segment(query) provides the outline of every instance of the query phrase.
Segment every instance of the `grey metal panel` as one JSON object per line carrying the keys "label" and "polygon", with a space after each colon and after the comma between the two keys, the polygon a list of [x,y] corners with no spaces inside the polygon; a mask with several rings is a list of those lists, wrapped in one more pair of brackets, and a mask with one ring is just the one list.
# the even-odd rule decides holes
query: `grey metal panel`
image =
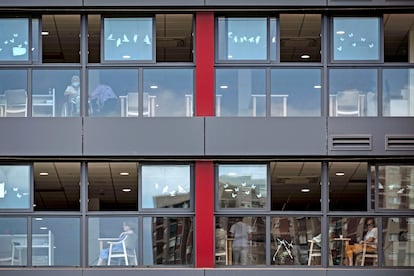
{"label": "grey metal panel", "polygon": [[318,117],[311,118],[229,118],[207,117],[206,122],[205,138],[206,156],[230,156],[253,155],[269,156],[278,155],[326,155],[326,119]]}
{"label": "grey metal panel", "polygon": [[348,276],[352,273],[352,276],[410,276],[414,275],[414,269],[399,269],[395,268],[385,269],[373,269],[369,268],[371,269],[356,269],[348,270],[350,269],[335,270],[337,269],[328,270],[326,276]]}
{"label": "grey metal panel", "polygon": [[77,156],[82,154],[82,118],[0,118],[0,125],[1,132],[0,137],[0,156]]}
{"label": "grey metal panel", "polygon": [[327,0],[328,2],[328,6],[408,6],[414,6],[414,4],[412,0]]}
{"label": "grey metal panel", "polygon": [[79,7],[83,5],[83,0],[52,0],[54,1],[48,0],[35,0],[37,1],[29,0],[0,0],[0,7],[39,7],[43,6],[50,7],[75,7],[79,6]]}
{"label": "grey metal panel", "polygon": [[88,269],[83,272],[83,276],[149,276],[147,275],[156,276],[204,276],[204,270],[198,269],[200,270],[192,269],[168,268],[164,269],[150,268],[143,268],[141,269],[134,269],[130,270],[122,269],[104,269],[106,270],[98,269]]}
{"label": "grey metal panel", "polygon": [[330,155],[406,155],[414,155],[414,151],[409,151],[405,150],[399,151],[398,150],[386,151],[385,146],[385,139],[387,135],[414,135],[414,118],[382,117],[347,118],[341,117],[343,118],[328,118],[328,137],[335,135],[372,135],[372,150],[367,151],[355,150],[344,151],[346,150],[330,151],[327,153]]}
{"label": "grey metal panel", "polygon": [[97,7],[106,6],[114,6],[118,7],[127,6],[134,6],[138,7],[141,6],[145,7],[166,6],[204,6],[204,0],[154,0],[150,1],[146,0],[119,0],[114,2],[113,0],[84,0],[84,6],[93,6]]}
{"label": "grey metal panel", "polygon": [[312,268],[312,270],[308,269],[271,269],[245,268],[243,269],[222,269],[206,270],[205,276],[250,276],[254,275],[267,276],[273,276],[277,275],[284,276],[325,276],[327,271],[320,269],[320,270]]}
{"label": "grey metal panel", "polygon": [[205,0],[207,6],[241,6],[239,7],[248,6],[297,6],[301,7],[306,6],[326,6],[326,0],[257,0],[253,1],[249,0]]}
{"label": "grey metal panel", "polygon": [[82,276],[82,270],[68,269],[36,269],[24,268],[16,269],[16,268],[12,270],[4,269],[0,269],[0,275],[5,276],[57,276],[55,275],[64,276]]}
{"label": "grey metal panel", "polygon": [[204,155],[204,118],[198,118],[194,117],[192,118],[84,118],[84,155],[89,156],[104,156],[108,155],[123,156],[196,156]]}

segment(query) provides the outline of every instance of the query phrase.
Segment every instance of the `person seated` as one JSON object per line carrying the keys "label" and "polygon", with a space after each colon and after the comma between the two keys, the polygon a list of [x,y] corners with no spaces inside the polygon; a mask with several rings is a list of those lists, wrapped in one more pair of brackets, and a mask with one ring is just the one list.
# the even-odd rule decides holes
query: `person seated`
{"label": "person seated", "polygon": [[354,254],[361,253],[363,249],[363,244],[368,242],[367,246],[367,250],[370,251],[375,251],[377,246],[373,245],[377,242],[378,232],[377,228],[373,219],[368,219],[367,222],[367,228],[368,230],[364,237],[364,239],[357,244],[349,245],[346,246],[345,250],[348,261],[348,266],[353,266],[353,264]]}
{"label": "person seated", "polygon": [[89,96],[90,102],[94,103],[93,104],[93,113],[99,115],[109,115],[117,111],[118,101],[118,97],[115,93],[110,86],[103,84],[99,84],[95,89]]}
{"label": "person seated", "polygon": [[75,113],[79,114],[80,106],[80,80],[79,76],[75,75],[73,75],[71,80],[71,84],[67,86],[67,87],[64,92],[64,96],[67,98],[68,110],[64,111],[71,115]]}
{"label": "person seated", "polygon": [[[117,241],[121,241],[128,237],[129,236],[135,235],[134,231],[133,230],[133,224],[129,222],[124,222],[123,225],[123,231],[119,236]],[[97,264],[99,266],[106,264],[109,256],[109,247],[105,248],[104,248],[100,251],[99,258]],[[117,243],[112,246],[112,252],[122,252],[123,248],[122,243]]]}

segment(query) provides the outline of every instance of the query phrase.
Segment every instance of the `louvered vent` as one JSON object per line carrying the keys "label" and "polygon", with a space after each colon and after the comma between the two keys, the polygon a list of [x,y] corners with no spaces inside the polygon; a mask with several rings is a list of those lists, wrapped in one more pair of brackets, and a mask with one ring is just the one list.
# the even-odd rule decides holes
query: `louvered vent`
{"label": "louvered vent", "polygon": [[332,135],[331,138],[331,150],[371,150],[372,148],[372,136],[370,135]]}
{"label": "louvered vent", "polygon": [[414,135],[386,135],[386,140],[385,142],[386,146],[386,150],[414,150]]}

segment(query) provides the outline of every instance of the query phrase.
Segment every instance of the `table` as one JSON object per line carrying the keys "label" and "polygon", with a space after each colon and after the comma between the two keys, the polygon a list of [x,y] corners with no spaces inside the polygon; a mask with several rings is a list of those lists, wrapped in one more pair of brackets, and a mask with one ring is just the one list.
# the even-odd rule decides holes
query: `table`
{"label": "table", "polygon": [[345,264],[346,258],[345,253],[345,249],[349,244],[350,238],[340,237],[336,238],[333,239],[333,240],[341,243],[341,260],[342,260],[340,264],[343,265]]}

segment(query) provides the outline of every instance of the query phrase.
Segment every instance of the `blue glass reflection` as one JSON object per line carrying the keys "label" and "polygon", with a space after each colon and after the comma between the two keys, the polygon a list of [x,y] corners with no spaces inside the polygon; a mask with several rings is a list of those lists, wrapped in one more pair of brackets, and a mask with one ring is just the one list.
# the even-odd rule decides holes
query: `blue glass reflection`
{"label": "blue glass reflection", "polygon": [[10,217],[4,218],[0,218],[0,246],[2,254],[0,266],[23,266],[27,265],[27,219],[22,217],[19,218],[15,217]]}
{"label": "blue glass reflection", "polygon": [[5,18],[0,20],[0,61],[25,61],[29,60],[29,20],[26,18]]}
{"label": "blue glass reflection", "polygon": [[414,81],[414,69],[383,69],[383,116],[414,116],[414,87],[408,85]]}
{"label": "blue glass reflection", "polygon": [[0,166],[0,209],[25,209],[30,208],[30,166],[9,166]]}
{"label": "blue glass reflection", "polygon": [[[27,70],[0,70],[0,117],[23,117],[27,116],[27,85],[28,87],[27,78]],[[19,105],[16,105],[16,108],[13,108],[13,104],[9,110],[7,103],[9,98],[13,101],[15,93],[22,95],[19,98]]]}

